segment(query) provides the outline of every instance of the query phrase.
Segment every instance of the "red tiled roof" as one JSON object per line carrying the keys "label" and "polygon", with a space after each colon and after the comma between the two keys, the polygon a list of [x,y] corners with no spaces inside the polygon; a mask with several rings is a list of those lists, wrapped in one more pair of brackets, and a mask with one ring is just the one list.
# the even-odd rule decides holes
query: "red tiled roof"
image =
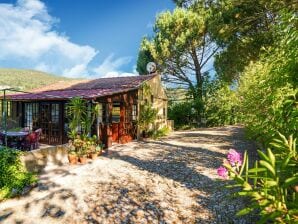
{"label": "red tiled roof", "polygon": [[71,81],[64,81],[37,89],[31,91],[31,93],[27,93],[8,95],[8,99],[13,100],[54,100],[69,99],[75,97],[81,97],[85,99],[94,99],[99,97],[112,95],[117,93],[126,92],[135,89],[139,88],[142,83],[153,78],[156,74],[152,75],[148,75],[136,76],[124,77],[102,78],[93,80]]}

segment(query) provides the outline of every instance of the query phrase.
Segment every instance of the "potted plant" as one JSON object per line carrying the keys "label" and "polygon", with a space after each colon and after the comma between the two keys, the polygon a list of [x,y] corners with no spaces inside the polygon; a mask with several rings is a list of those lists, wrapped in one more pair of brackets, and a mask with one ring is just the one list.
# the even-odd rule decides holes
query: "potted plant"
{"label": "potted plant", "polygon": [[86,164],[87,162],[87,153],[84,148],[81,148],[80,152],[79,150],[79,162],[82,164]]}
{"label": "potted plant", "polygon": [[97,148],[95,145],[92,145],[90,148],[89,158],[93,159],[92,160],[96,159],[98,155]]}
{"label": "potted plant", "polygon": [[75,151],[77,152],[79,159],[80,163],[85,164],[87,161],[87,153],[86,142],[83,140],[78,136],[73,142],[73,146],[75,147]]}
{"label": "potted plant", "polygon": [[102,154],[103,146],[105,146],[101,143],[97,145],[95,149],[97,154],[100,155]]}
{"label": "potted plant", "polygon": [[87,151],[88,157],[88,158],[92,159],[96,159],[97,158],[97,154],[98,154],[96,149],[96,145],[97,139],[96,135],[95,135],[92,137],[85,136],[83,139],[84,143],[84,148],[85,146]]}
{"label": "potted plant", "polygon": [[70,164],[73,164],[71,165],[77,164],[78,160],[78,156],[76,152],[73,150],[72,150],[68,152],[68,159]]}
{"label": "potted plant", "polygon": [[77,153],[79,157],[79,161],[83,164],[87,162],[87,154],[91,157],[92,151],[96,150],[92,145],[96,146],[97,136],[91,138],[89,137],[91,133],[91,128],[96,118],[98,107],[96,106],[91,108],[91,116],[90,118],[88,102],[86,100],[76,97],[71,99],[67,106],[67,114],[69,121],[69,129],[68,136],[73,140],[73,144]]}
{"label": "potted plant", "polygon": [[70,141],[68,147],[68,159],[70,164],[77,164],[78,160],[78,156],[74,146],[72,143],[72,141]]}

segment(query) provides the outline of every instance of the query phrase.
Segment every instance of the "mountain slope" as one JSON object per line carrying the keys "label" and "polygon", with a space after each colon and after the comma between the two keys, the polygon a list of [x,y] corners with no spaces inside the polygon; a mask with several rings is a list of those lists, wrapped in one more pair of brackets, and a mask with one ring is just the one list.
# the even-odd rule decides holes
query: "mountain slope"
{"label": "mountain slope", "polygon": [[61,77],[54,75],[48,74],[43,72],[32,70],[20,69],[0,68],[0,89],[8,87],[17,88],[21,90],[28,90],[55,83],[56,82],[63,80],[70,80],[69,78]]}

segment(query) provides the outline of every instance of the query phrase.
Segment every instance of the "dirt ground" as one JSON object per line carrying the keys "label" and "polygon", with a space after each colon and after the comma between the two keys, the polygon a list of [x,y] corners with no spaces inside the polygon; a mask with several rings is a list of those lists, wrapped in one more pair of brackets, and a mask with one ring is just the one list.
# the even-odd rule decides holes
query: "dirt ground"
{"label": "dirt ground", "polygon": [[101,157],[85,165],[61,166],[47,171],[40,175],[40,180],[37,187],[24,196],[8,200],[0,204],[0,223],[22,223],[26,224],[55,223],[189,223],[254,223],[254,216],[236,217],[235,213],[245,205],[246,201],[233,197],[232,191],[224,187],[226,183],[217,177],[216,170],[221,164],[230,148],[234,148],[241,151],[248,150],[250,155],[255,155],[255,145],[251,142],[244,140],[243,128],[232,126],[221,128],[210,128],[188,131],[174,132],[169,136],[156,141],[152,140],[137,142],[133,142],[123,145],[115,145],[111,148],[108,156]]}

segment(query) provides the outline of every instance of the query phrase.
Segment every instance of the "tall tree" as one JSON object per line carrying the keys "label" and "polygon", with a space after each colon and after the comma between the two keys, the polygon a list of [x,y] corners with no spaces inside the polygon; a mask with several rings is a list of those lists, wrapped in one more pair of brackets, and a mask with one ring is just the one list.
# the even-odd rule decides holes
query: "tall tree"
{"label": "tall tree", "polygon": [[285,10],[292,10],[298,7],[298,0],[273,0],[269,1],[265,0],[221,0],[212,5],[213,15],[211,24],[212,32],[212,37],[217,45],[221,46],[221,52],[215,58],[215,62],[214,66],[219,77],[227,81],[237,80],[245,67],[250,63],[258,60],[263,49],[273,45],[274,41],[274,25],[280,21],[280,11]]}
{"label": "tall tree", "polygon": [[209,27],[212,34],[212,38],[221,49],[219,54],[216,55],[214,65],[216,71],[219,77],[224,80],[230,82],[239,78],[245,67],[250,63],[258,60],[263,49],[272,46],[274,43],[274,32],[273,28],[275,24],[280,22],[280,12],[285,10],[297,12],[298,6],[298,0],[210,0],[173,0],[177,6],[185,8],[192,9],[200,14],[200,4],[212,10],[212,15],[209,21]]}
{"label": "tall tree", "polygon": [[154,59],[158,64],[163,76],[163,80],[175,84],[188,88],[196,103],[196,109],[198,113],[198,121],[203,111],[203,84],[204,80],[208,75],[208,71],[212,69],[211,58],[215,55],[219,48],[211,40],[208,30],[208,25],[209,10],[201,6],[200,9],[195,12],[191,9],[177,8],[172,12],[168,11],[158,15],[154,28],[155,33],[151,40],[145,39],[142,43],[141,50],[149,50]]}
{"label": "tall tree", "polygon": [[[137,69],[136,67],[137,72],[141,75],[145,75],[148,74],[147,68],[146,67],[149,62],[154,62],[154,59],[149,50],[144,48],[145,49],[141,48],[139,51],[138,55],[137,64]],[[146,39],[143,39],[141,45],[142,46],[144,41],[146,41]]]}

